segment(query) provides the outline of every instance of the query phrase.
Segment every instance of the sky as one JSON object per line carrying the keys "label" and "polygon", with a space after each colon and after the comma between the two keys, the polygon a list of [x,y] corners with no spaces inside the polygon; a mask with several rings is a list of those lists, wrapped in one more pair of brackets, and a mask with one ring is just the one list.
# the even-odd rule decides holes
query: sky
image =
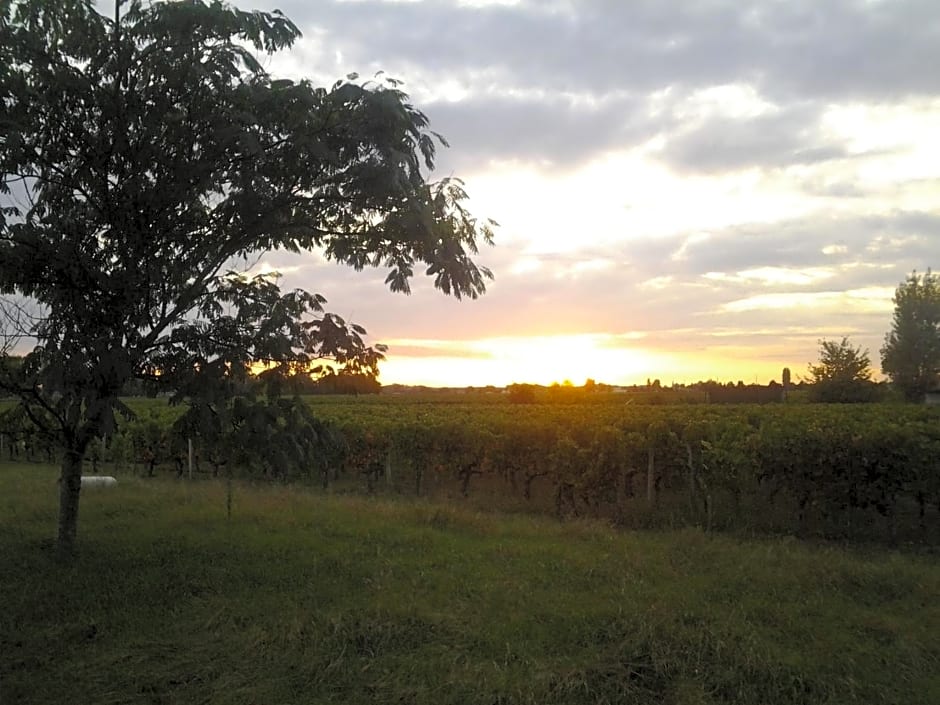
{"label": "sky", "polygon": [[820,340],[848,338],[869,351],[877,374],[883,337],[890,327],[894,289],[911,271],[940,266],[940,8],[936,0],[787,0],[381,1],[237,0],[241,9],[281,9],[304,33],[292,50],[266,60],[272,74],[328,84],[352,71],[369,78],[381,70],[396,79],[449,142],[430,178],[457,176],[465,181],[474,215],[497,220],[496,245],[481,251],[478,261],[496,274],[484,298],[455,302],[418,275],[410,297],[387,291],[381,270],[358,272],[326,262],[318,254],[265,256],[257,268],[280,270],[282,286],[299,286],[325,295],[331,310],[368,328],[370,341],[389,345],[381,382],[454,386],[593,379],[614,384],[689,382],[702,379],[767,383],[788,366],[798,379],[817,358]]}

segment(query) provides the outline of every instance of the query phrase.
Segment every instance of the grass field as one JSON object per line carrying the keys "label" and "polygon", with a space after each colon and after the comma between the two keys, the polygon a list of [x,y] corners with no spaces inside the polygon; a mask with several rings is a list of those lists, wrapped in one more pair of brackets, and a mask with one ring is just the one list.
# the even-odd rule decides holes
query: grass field
{"label": "grass field", "polygon": [[55,523],[55,470],[39,466],[0,464],[0,701],[7,703],[434,703],[573,703],[869,703],[940,703],[940,558],[889,551],[803,544],[793,539],[743,540],[691,531],[623,533],[599,524],[478,513],[450,505],[322,495],[289,487],[236,485],[232,519],[226,519],[224,484],[121,478],[119,488],[83,491],[79,533],[80,555],[70,566],[55,563],[50,539]]}

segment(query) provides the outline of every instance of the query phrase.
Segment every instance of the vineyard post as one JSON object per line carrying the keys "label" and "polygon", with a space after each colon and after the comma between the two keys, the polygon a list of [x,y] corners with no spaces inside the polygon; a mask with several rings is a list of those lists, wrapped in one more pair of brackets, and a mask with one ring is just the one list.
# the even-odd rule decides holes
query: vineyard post
{"label": "vineyard post", "polygon": [[706,533],[710,533],[713,519],[713,504],[712,495],[709,487],[702,476],[699,477],[702,485],[703,491],[705,498],[706,520],[706,525],[705,529]]}
{"label": "vineyard post", "polygon": [[233,486],[232,477],[232,470],[230,464],[226,463],[226,516],[227,520],[231,520],[232,512]]}
{"label": "vineyard post", "polygon": [[647,487],[647,503],[652,504],[654,500],[655,488],[655,480],[654,476],[655,470],[655,451],[653,445],[651,444],[648,449]]}
{"label": "vineyard post", "polygon": [[692,447],[691,443],[687,440],[685,444],[687,453],[688,481],[688,496],[690,512],[694,515],[696,507],[695,487],[696,483],[696,471]]}
{"label": "vineyard post", "polygon": [[385,477],[387,486],[391,486],[393,480],[392,475],[392,449],[393,448],[389,447],[386,457],[385,462]]}
{"label": "vineyard post", "polygon": [[193,445],[191,437],[187,439],[187,446],[188,474],[189,480],[193,480]]}
{"label": "vineyard post", "polygon": [[621,516],[623,515],[626,496],[626,474],[622,467],[618,464],[617,469],[617,474],[615,482],[616,498],[616,503],[618,511]]}

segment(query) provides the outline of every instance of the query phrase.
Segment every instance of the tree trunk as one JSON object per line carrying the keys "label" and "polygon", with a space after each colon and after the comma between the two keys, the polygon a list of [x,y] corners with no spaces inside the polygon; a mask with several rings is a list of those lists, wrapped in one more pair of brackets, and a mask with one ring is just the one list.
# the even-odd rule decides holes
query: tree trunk
{"label": "tree trunk", "polygon": [[469,493],[469,485],[473,474],[482,474],[476,468],[476,464],[471,464],[460,468],[459,477],[461,481],[461,493],[464,498],[468,497]]}
{"label": "tree trunk", "polygon": [[[706,533],[711,531],[713,521],[714,505],[711,489],[703,474],[698,474],[695,476],[697,501],[703,502],[701,506],[705,516],[705,529]],[[696,501],[696,505],[694,514],[698,515],[698,505]]]}
{"label": "tree trunk", "polygon": [[59,482],[59,508],[57,538],[56,548],[60,557],[68,557],[74,554],[77,534],[77,527],[83,458],[84,453],[79,449],[66,449],[63,457]]}
{"label": "tree trunk", "polygon": [[532,485],[535,479],[542,477],[547,475],[547,473],[541,472],[531,474],[527,474],[526,479],[524,485],[524,498],[529,501],[531,498]]}
{"label": "tree trunk", "polygon": [[233,489],[232,470],[230,466],[226,466],[226,514],[227,520],[231,520],[232,512]]}

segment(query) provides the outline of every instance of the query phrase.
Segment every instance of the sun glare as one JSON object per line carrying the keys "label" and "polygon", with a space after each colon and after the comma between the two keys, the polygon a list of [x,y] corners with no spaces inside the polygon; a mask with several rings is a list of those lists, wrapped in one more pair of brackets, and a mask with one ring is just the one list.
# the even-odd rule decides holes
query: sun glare
{"label": "sun glare", "polygon": [[[395,383],[441,387],[504,386],[514,383],[531,383],[545,385],[568,382],[581,386],[588,378],[599,382],[616,385],[634,385],[657,379],[664,385],[712,379],[765,384],[772,379],[779,380],[782,367],[804,364],[802,358],[777,349],[760,349],[748,346],[733,346],[724,341],[699,339],[694,349],[666,351],[645,340],[642,333],[621,334],[594,334],[494,338],[464,341],[401,339],[388,341],[390,348],[388,357],[381,365],[381,382],[386,385]],[[698,334],[690,332],[690,342],[695,342]]]}
{"label": "sun glare", "polygon": [[585,334],[565,336],[507,337],[447,343],[440,341],[421,341],[426,354],[395,356],[396,343],[414,345],[419,341],[390,341],[390,354],[382,366],[383,383],[401,382],[434,386],[482,386],[490,384],[500,386],[517,382],[547,385],[567,381],[580,385],[588,378],[615,384],[631,384],[660,370],[677,367],[677,362],[671,355],[643,349],[634,336],[619,336],[607,334]]}

